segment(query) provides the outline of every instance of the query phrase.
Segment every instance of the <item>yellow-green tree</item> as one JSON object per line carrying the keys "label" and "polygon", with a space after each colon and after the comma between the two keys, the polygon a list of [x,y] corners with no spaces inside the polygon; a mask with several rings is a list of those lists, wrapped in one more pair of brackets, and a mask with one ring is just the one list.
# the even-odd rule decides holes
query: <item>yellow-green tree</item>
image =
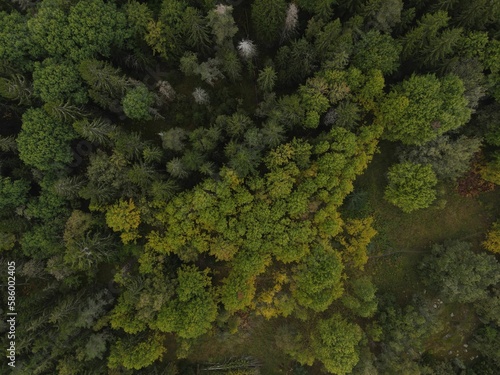
{"label": "yellow-green tree", "polygon": [[488,250],[494,253],[500,253],[500,221],[497,221],[492,224],[492,226],[487,234],[487,239],[483,242],[483,246]]}
{"label": "yellow-green tree", "polygon": [[131,198],[127,201],[120,199],[117,203],[108,208],[106,214],[106,222],[108,226],[116,232],[122,232],[120,236],[124,244],[134,241],[141,237],[138,232],[138,228],[141,221],[140,212],[136,207],[134,202]]}

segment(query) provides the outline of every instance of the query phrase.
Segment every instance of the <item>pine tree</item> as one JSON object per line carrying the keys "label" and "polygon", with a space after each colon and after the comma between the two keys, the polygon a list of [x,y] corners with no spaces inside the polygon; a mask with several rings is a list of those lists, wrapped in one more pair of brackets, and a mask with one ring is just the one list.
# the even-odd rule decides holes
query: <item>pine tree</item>
{"label": "pine tree", "polygon": [[76,132],[85,139],[93,143],[96,143],[102,145],[109,145],[111,142],[111,137],[116,131],[116,127],[107,120],[102,118],[95,118],[91,121],[85,119],[75,122],[73,126]]}
{"label": "pine tree", "polygon": [[12,100],[18,101],[19,105],[29,105],[31,102],[31,98],[33,94],[33,89],[30,83],[23,75],[19,74],[15,74],[10,77],[10,79],[2,78],[0,76],[0,95],[7,99]]}
{"label": "pine tree", "polygon": [[252,4],[251,15],[252,21],[258,41],[266,45],[272,45],[278,40],[281,32],[285,26],[285,22],[287,10],[287,6],[285,0],[276,0],[272,1],[262,0],[257,0]]}
{"label": "pine tree", "polygon": [[264,92],[271,92],[273,89],[277,79],[277,75],[273,67],[268,66],[259,72],[259,75],[257,81],[258,84],[260,89]]}

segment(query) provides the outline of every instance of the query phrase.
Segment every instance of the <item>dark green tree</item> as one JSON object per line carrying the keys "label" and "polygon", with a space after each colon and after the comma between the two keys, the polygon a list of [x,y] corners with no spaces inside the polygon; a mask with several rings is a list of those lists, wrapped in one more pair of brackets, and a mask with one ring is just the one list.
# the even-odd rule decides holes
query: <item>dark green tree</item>
{"label": "dark green tree", "polygon": [[277,0],[273,1],[263,0],[257,0],[252,4],[251,15],[252,21],[258,41],[264,44],[271,45],[278,40],[285,25],[286,12],[287,6],[285,0]]}
{"label": "dark green tree", "polygon": [[434,245],[430,254],[424,258],[420,266],[424,283],[430,288],[436,291],[445,301],[467,303],[477,301],[488,297],[488,288],[500,281],[500,266],[493,255],[482,253],[473,253],[471,243],[457,241],[453,241],[440,245]]}
{"label": "dark green tree", "polygon": [[53,59],[45,59],[42,64],[36,62],[33,74],[33,85],[35,94],[39,95],[42,100],[47,103],[61,103],[69,101],[73,104],[79,105],[87,103],[87,95],[82,82],[75,65],[69,62],[59,63]]}
{"label": "dark green tree", "polygon": [[410,147],[403,149],[399,157],[401,162],[410,162],[416,164],[430,164],[439,179],[446,179],[455,180],[469,170],[472,157],[480,150],[481,144],[481,140],[477,138],[469,138],[462,136],[454,140],[448,136],[444,135],[424,145],[416,147]]}
{"label": "dark green tree", "polygon": [[354,49],[353,64],[364,72],[374,69],[379,69],[385,74],[390,74],[397,70],[399,66],[399,58],[402,48],[400,44],[389,35],[381,33],[377,31],[370,31],[363,35],[362,35],[360,40],[355,44]]}
{"label": "dark green tree", "polygon": [[69,125],[57,119],[51,117],[42,109],[30,109],[23,114],[22,121],[22,128],[17,138],[17,142],[20,159],[29,166],[35,167],[41,170],[48,170],[60,167],[63,164],[71,162],[73,156],[69,146],[69,142],[78,136]]}

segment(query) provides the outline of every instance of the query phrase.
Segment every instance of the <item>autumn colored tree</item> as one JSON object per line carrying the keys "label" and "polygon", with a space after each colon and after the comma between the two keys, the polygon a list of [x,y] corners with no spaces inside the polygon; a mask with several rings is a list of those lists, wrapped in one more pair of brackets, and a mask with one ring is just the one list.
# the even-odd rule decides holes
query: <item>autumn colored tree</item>
{"label": "autumn colored tree", "polygon": [[106,222],[109,227],[115,231],[121,232],[121,238],[124,244],[140,238],[137,229],[140,223],[140,213],[132,199],[128,201],[121,200],[109,208],[106,212]]}
{"label": "autumn colored tree", "polygon": [[486,240],[483,242],[483,246],[488,250],[494,253],[500,253],[500,221],[499,223],[498,221],[493,223],[488,233],[487,234]]}

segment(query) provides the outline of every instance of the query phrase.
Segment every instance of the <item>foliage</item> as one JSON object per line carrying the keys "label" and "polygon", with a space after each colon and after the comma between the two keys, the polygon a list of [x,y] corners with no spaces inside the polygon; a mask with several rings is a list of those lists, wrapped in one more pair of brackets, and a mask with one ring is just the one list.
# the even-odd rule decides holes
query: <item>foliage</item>
{"label": "foliage", "polygon": [[467,107],[467,102],[463,95],[464,89],[462,82],[458,77],[449,75],[440,79],[432,75],[412,75],[410,78],[396,85],[381,105],[381,110],[383,114],[383,120],[387,126],[385,135],[389,140],[398,141],[410,145],[422,145],[436,138],[445,132],[456,129],[466,123],[470,117],[470,111]]}
{"label": "foliage", "polygon": [[359,356],[357,350],[357,345],[361,339],[362,335],[360,327],[343,319],[340,315],[335,314],[328,319],[319,321],[316,326],[314,332],[311,336],[311,348],[315,356],[323,365],[329,373],[342,375],[350,373],[359,360]]}
{"label": "foliage", "polygon": [[0,189],[1,193],[0,204],[0,210],[3,214],[8,212],[7,208],[13,209],[25,205],[27,202],[27,198],[30,187],[29,181],[23,180],[16,180],[12,181],[11,177],[0,177]]}
{"label": "foliage", "polygon": [[498,221],[493,223],[491,228],[489,232],[487,233],[487,237],[485,241],[483,242],[483,246],[488,250],[494,253],[500,253],[500,222]]}
{"label": "foliage", "polygon": [[233,7],[221,4],[218,4],[215,9],[211,10],[208,15],[208,24],[211,29],[212,34],[214,35],[216,44],[221,46],[229,43],[233,36],[237,33],[238,29],[235,23],[232,15]]}
{"label": "foliage", "polygon": [[448,136],[444,135],[422,146],[404,148],[399,157],[401,162],[410,162],[416,164],[430,164],[439,179],[446,179],[455,180],[463,175],[469,168],[474,155],[479,151],[481,144],[480,138],[468,138],[464,136],[454,140]]}
{"label": "foliage", "polygon": [[326,319],[321,319],[316,322],[311,332],[306,337],[299,333],[286,332],[282,330],[278,332],[277,343],[286,352],[301,364],[305,364],[312,365],[315,360],[318,360],[324,367],[328,373],[342,375],[351,373],[353,367],[357,364],[359,357],[357,346],[362,337],[362,333],[361,328],[357,325],[349,322],[336,312]]}
{"label": "foliage", "polygon": [[28,26],[34,42],[44,49],[50,56],[65,56],[76,62],[92,57],[97,54],[109,57],[112,45],[120,45],[124,37],[125,17],[123,13],[117,11],[115,4],[105,2],[101,0],[91,0],[90,2],[84,1],[79,1],[67,11],[67,7],[63,1],[46,1],[42,2],[35,16],[28,21]]}
{"label": "foliage", "polygon": [[141,85],[128,91],[124,97],[122,103],[124,112],[129,118],[137,120],[149,120],[153,118],[150,113],[150,109],[155,100],[154,96],[145,86]]}
{"label": "foliage", "polygon": [[428,207],[436,198],[435,187],[437,183],[437,179],[430,164],[415,164],[408,162],[393,165],[389,170],[388,177],[389,182],[386,188],[384,196],[386,200],[402,209],[406,213],[419,209]]}
{"label": "foliage", "polygon": [[[263,374],[320,372],[338,374],[499,374],[499,292],[497,194],[493,187],[500,182],[499,62],[499,1],[305,0],[257,0],[252,2],[203,0],[15,0],[0,2],[0,248],[4,260],[16,261],[17,291],[16,362],[12,374],[192,374],[199,371]],[[439,194],[438,209],[405,214],[431,205]],[[0,364],[1,374],[9,372],[6,361]],[[13,297],[1,294],[6,307]],[[427,245],[450,239],[428,250]],[[471,238],[472,244],[453,240]]]}
{"label": "foliage", "polygon": [[57,119],[51,117],[42,109],[30,109],[23,114],[22,121],[22,128],[17,138],[17,144],[20,157],[26,164],[37,168],[41,170],[48,170],[60,167],[62,164],[69,163],[73,157],[69,147],[69,141],[76,138],[76,134],[68,125]]}
{"label": "foliage", "polygon": [[304,307],[308,307],[318,312],[323,311],[337,298],[342,294],[341,278],[342,270],[340,255],[331,249],[325,246],[318,245],[311,250],[311,254],[307,256],[306,260],[295,270],[293,278],[293,287],[292,292],[298,303]]}
{"label": "foliage", "polygon": [[45,59],[42,64],[35,64],[35,68],[33,74],[33,85],[35,93],[45,102],[62,102],[68,99],[74,104],[79,105],[87,103],[87,96],[85,90],[83,89],[81,79],[75,66],[71,63],[59,64],[52,59]]}
{"label": "foliage", "polygon": [[155,334],[143,338],[139,337],[130,336],[123,339],[118,339],[114,345],[111,348],[108,361],[108,365],[111,369],[118,368],[122,366],[127,369],[134,369],[138,370],[150,365],[155,361],[162,358],[165,351],[163,344],[164,340],[164,336],[160,334]]}
{"label": "foliage", "polygon": [[275,70],[271,67],[267,67],[265,68],[259,72],[259,76],[257,82],[259,86],[260,89],[265,92],[270,92],[273,90],[277,77]]}
{"label": "foliage", "polygon": [[357,43],[355,53],[353,59],[353,64],[365,72],[374,69],[379,69],[385,74],[392,73],[398,68],[399,62],[399,57],[401,50],[401,45],[389,36],[391,35],[383,34],[377,31],[370,31],[362,36],[361,42]]}
{"label": "foliage", "polygon": [[178,270],[178,284],[176,290],[177,298],[168,302],[160,311],[155,325],[161,332],[174,332],[178,333],[180,337],[188,339],[197,337],[205,333],[210,330],[217,315],[217,305],[212,291],[205,288],[211,285],[211,281],[207,274],[207,269],[204,273],[192,266],[183,268]]}
{"label": "foliage", "polygon": [[257,0],[252,4],[251,17],[257,38],[262,43],[272,45],[279,37],[285,25],[286,10],[287,6],[285,0],[278,0],[270,2],[265,0]]}
{"label": "foliage", "polygon": [[446,301],[466,303],[473,302],[487,297],[487,288],[492,285],[497,284],[500,280],[500,266],[493,255],[481,253],[477,254],[472,251],[470,243],[457,241],[453,241],[442,245],[433,245],[431,255],[427,256],[422,262],[421,267],[426,285],[437,291]]}
{"label": "foliage", "polygon": [[8,13],[1,10],[0,15],[0,60],[4,61],[10,64],[16,64],[23,70],[28,68],[30,64],[28,56],[39,52],[30,36],[28,29],[26,17],[16,11],[12,11]]}
{"label": "foliage", "polygon": [[139,238],[140,238],[137,229],[140,223],[140,212],[136,207],[132,199],[128,201],[121,200],[106,211],[106,222],[109,227],[115,231],[121,232],[121,240],[126,244]]}

